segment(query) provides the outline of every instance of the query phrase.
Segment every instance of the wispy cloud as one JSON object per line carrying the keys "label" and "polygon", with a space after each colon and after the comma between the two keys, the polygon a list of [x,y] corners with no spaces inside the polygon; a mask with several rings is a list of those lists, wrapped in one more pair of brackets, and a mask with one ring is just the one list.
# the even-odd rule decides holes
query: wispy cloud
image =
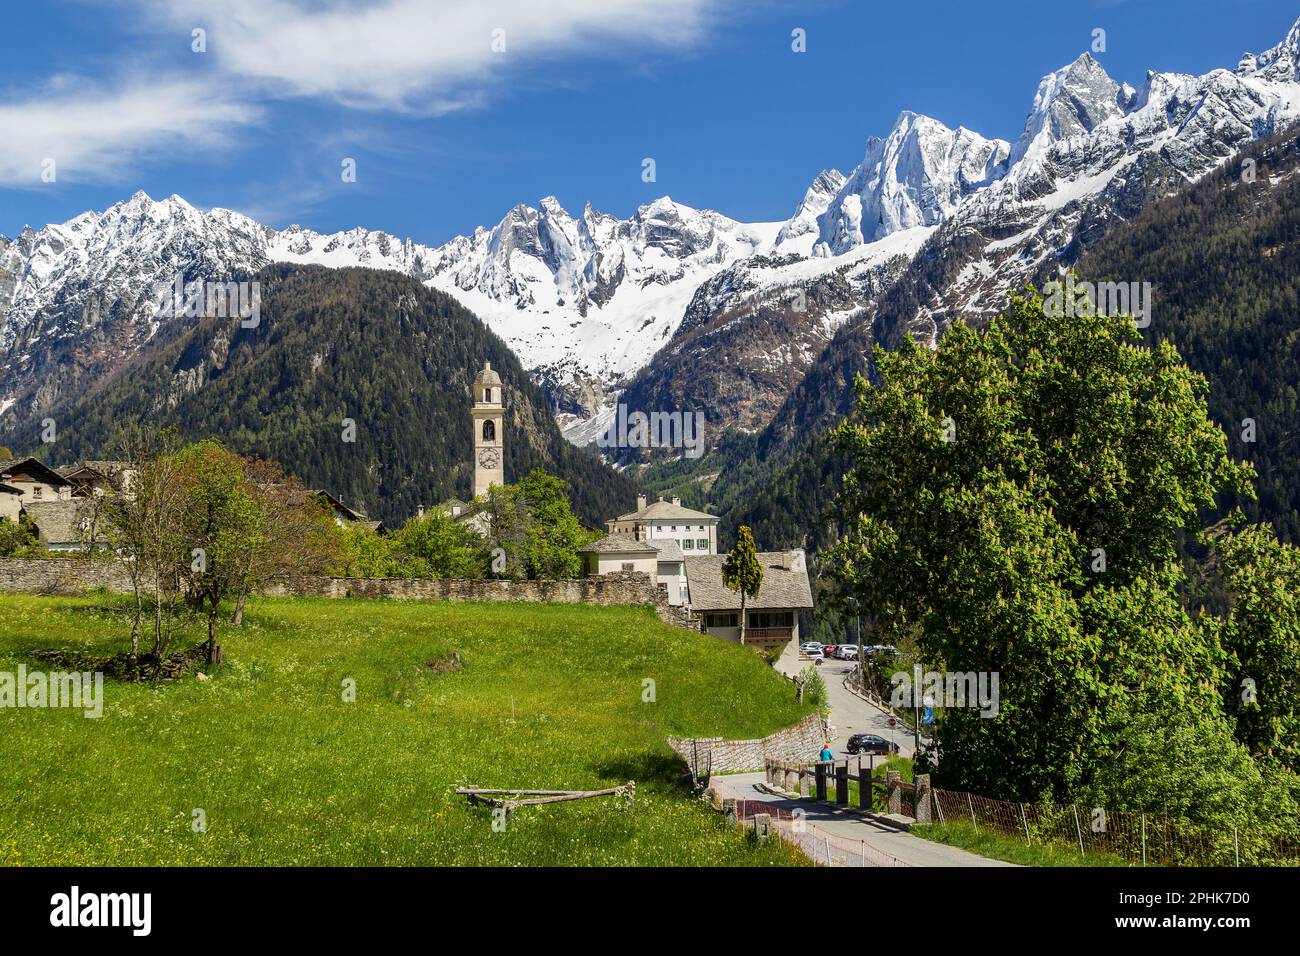
{"label": "wispy cloud", "polygon": [[[109,182],[128,176],[143,161],[179,147],[207,147],[222,143],[239,127],[256,122],[273,100],[298,97],[326,99],[355,109],[434,115],[482,105],[503,82],[527,83],[563,56],[635,56],[648,49],[680,49],[700,41],[712,10],[721,0],[378,0],[151,0],[122,10],[150,38],[169,37],[169,43],[137,46],[121,54],[137,63],[130,79],[56,76],[40,88],[0,98],[0,185],[22,186],[40,183],[52,159],[59,180]],[[176,50],[178,37],[194,67],[163,58],[162,50]],[[188,52],[192,29],[206,32],[206,53]],[[141,62],[140,55],[152,46],[155,62]]]}
{"label": "wispy cloud", "polygon": [[233,127],[254,123],[260,113],[255,106],[239,101],[210,82],[185,78],[129,80],[106,86],[81,78],[59,75],[28,96],[0,104],[0,175],[0,183],[23,186],[47,181],[51,170],[59,181],[110,181],[125,175],[138,160],[180,147],[207,148],[222,144]]}
{"label": "wispy cloud", "polygon": [[260,82],[274,95],[328,96],[351,106],[435,113],[481,104],[485,86],[506,76],[526,78],[526,69],[554,56],[587,53],[612,55],[624,47],[681,46],[698,41],[715,0],[396,0],[365,4],[354,0],[153,0],[154,6],[176,30],[206,29],[209,53],[224,72]]}

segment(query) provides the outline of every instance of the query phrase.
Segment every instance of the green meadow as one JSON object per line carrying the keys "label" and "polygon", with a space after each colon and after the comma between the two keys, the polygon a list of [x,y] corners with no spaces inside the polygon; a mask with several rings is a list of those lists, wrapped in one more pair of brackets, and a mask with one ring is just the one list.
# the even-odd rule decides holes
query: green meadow
{"label": "green meadow", "polygon": [[[170,683],[104,682],[104,715],[96,720],[71,710],[0,708],[0,861],[12,865],[789,865],[804,861],[779,841],[757,847],[690,795],[664,738],[671,735],[753,737],[793,723],[806,712],[786,683],[749,650],[661,624],[649,609],[519,604],[466,604],[293,598],[251,600],[243,627],[222,626],[225,662],[205,681],[192,674]],[[0,671],[53,669],[31,653],[55,647],[104,656],[125,651],[129,622],[125,599],[4,596],[0,598]],[[635,807],[611,797],[517,810],[502,833],[494,830],[491,812],[452,792],[456,786],[544,789],[596,789],[631,781],[637,784]],[[177,648],[202,639],[202,622],[185,619]],[[458,651],[464,669],[437,672],[426,663]]]}

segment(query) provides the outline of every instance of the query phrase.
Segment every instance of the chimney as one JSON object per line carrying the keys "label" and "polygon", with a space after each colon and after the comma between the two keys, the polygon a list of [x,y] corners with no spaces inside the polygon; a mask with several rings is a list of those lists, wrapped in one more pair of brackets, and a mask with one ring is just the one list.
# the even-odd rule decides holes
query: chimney
{"label": "chimney", "polygon": [[637,510],[640,511],[645,509],[647,505],[647,496],[644,494],[637,494]]}
{"label": "chimney", "polygon": [[792,549],[787,554],[787,564],[790,571],[798,573],[802,573],[806,572],[806,557],[804,549]]}
{"label": "chimney", "polygon": [[679,496],[674,496],[672,499],[672,504],[675,505],[680,506],[681,500]]}

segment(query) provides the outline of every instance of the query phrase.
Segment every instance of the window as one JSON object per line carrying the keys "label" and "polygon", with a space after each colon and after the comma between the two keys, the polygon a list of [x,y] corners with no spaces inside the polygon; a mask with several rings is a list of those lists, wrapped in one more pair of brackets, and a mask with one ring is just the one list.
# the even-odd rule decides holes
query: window
{"label": "window", "polygon": [[769,612],[750,612],[749,617],[749,626],[755,628],[778,628],[793,627],[793,616],[791,611],[771,611]]}
{"label": "window", "polygon": [[723,613],[705,613],[705,626],[711,628],[735,627],[738,626],[738,614],[735,612],[727,612]]}
{"label": "window", "polygon": [[42,492],[43,490],[41,486],[38,485],[33,487],[33,498],[38,499],[42,497]]}
{"label": "window", "polygon": [[483,428],[483,441],[495,441],[495,426],[493,421],[489,419],[484,421]]}
{"label": "window", "polygon": [[635,565],[631,562],[623,562],[621,566],[622,571],[627,572],[631,572],[635,570]]}
{"label": "window", "polygon": [[708,539],[698,539],[697,544],[698,549],[703,550],[707,550],[709,546]]}
{"label": "window", "polygon": [[694,550],[694,544],[692,540],[688,539],[681,542],[682,548],[684,550]]}

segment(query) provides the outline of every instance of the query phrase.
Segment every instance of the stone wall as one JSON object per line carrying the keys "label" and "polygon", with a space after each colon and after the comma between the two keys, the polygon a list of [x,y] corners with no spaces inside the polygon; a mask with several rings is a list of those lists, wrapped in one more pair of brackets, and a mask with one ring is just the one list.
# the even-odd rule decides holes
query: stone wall
{"label": "stone wall", "polygon": [[617,574],[575,579],[520,581],[496,579],[427,579],[299,577],[277,579],[261,592],[273,596],[308,596],[332,598],[379,598],[445,601],[508,601],[604,605],[634,605],[655,603],[648,575],[622,572]]}
{"label": "stone wall", "polygon": [[100,586],[106,586],[111,592],[130,593],[132,589],[130,578],[126,568],[121,562],[112,560],[62,559],[32,559],[0,558],[0,592],[60,595],[77,595]]}
{"label": "stone wall", "polygon": [[[379,598],[448,601],[506,601],[609,605],[655,605],[662,615],[667,604],[645,574],[620,572],[597,577],[548,581],[515,581],[491,579],[378,579],[313,576],[277,579],[261,592],[267,595],[342,598]],[[0,592],[60,595],[77,595],[101,586],[118,593],[131,593],[131,581],[125,565],[115,560],[0,558]]]}
{"label": "stone wall", "polygon": [[700,773],[707,769],[714,773],[732,772],[763,769],[765,758],[804,763],[817,760],[825,740],[823,724],[819,715],[811,714],[794,725],[759,739],[727,741],[721,738],[668,738],[668,745],[690,765],[698,752]]}

